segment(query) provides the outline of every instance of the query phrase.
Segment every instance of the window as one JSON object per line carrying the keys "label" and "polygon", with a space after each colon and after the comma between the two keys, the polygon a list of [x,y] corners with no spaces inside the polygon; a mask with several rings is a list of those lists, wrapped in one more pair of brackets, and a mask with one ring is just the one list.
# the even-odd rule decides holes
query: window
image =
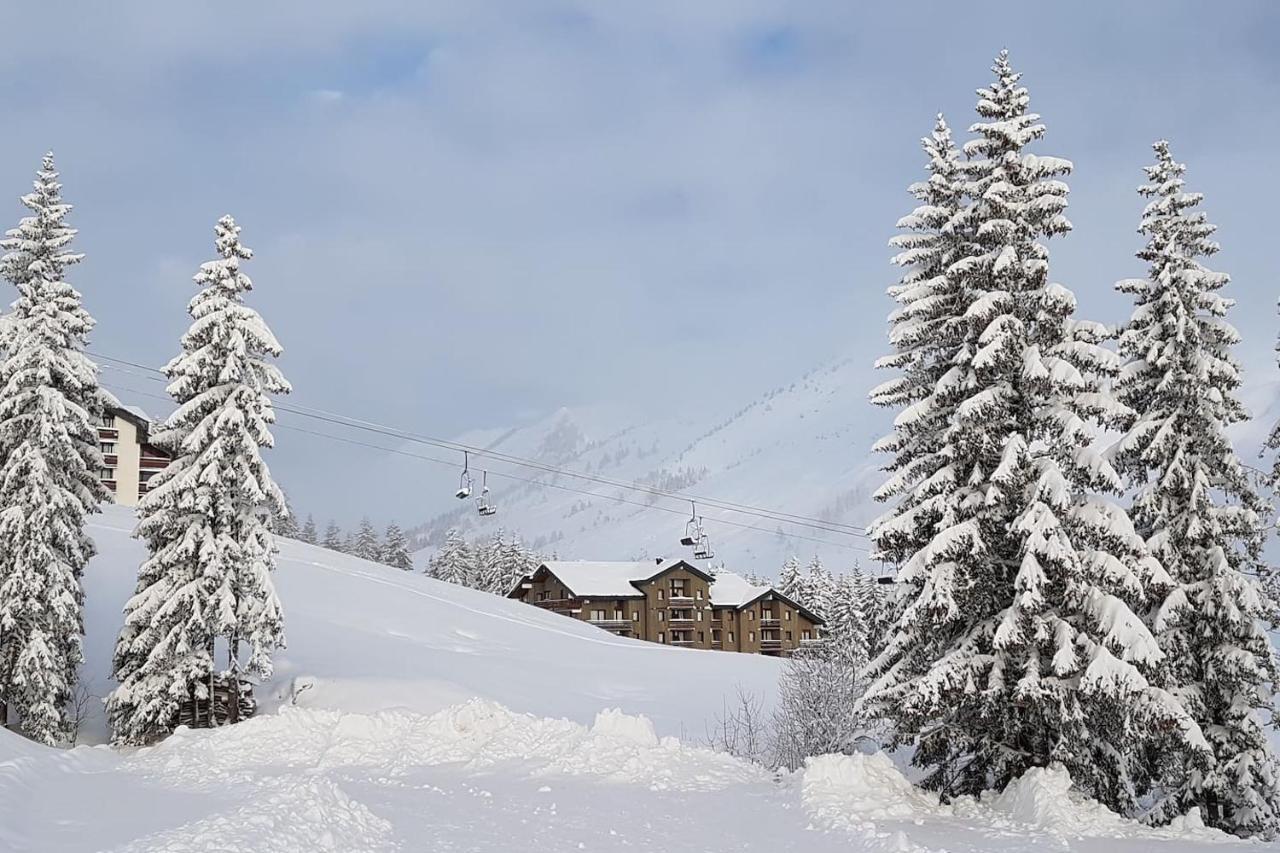
{"label": "window", "polygon": [[111,455],[116,454],[116,442],[100,442],[100,449],[101,453]]}
{"label": "window", "polygon": [[619,609],[615,609],[613,617],[614,621],[625,621],[625,615],[623,611]]}
{"label": "window", "polygon": [[705,632],[699,631],[697,635],[698,637],[698,642],[703,644],[704,640],[704,633]]}
{"label": "window", "polygon": [[725,615],[727,620],[732,621],[734,617],[734,611],[728,610]]}
{"label": "window", "polygon": [[543,601],[547,600],[549,594],[547,590],[543,590],[538,592],[537,596],[537,600]]}
{"label": "window", "polygon": [[748,621],[753,621],[754,619],[754,611],[747,611],[747,615]]}
{"label": "window", "polygon": [[784,618],[786,621],[790,621],[791,617],[791,612],[790,610],[786,610],[785,612],[784,610]]}
{"label": "window", "polygon": [[100,479],[109,480],[114,480],[114,469],[110,468],[101,468],[100,471]]}
{"label": "window", "polygon": [[793,638],[792,633],[791,631],[786,631],[785,633],[785,637],[787,641],[787,642],[791,642]]}
{"label": "window", "polygon": [[591,621],[606,621],[606,612],[603,610],[592,610],[590,617]]}
{"label": "window", "polygon": [[660,588],[657,593],[657,597],[660,601],[664,599],[664,591]]}
{"label": "window", "polygon": [[703,615],[702,611],[696,611],[696,621],[702,621]]}
{"label": "window", "polygon": [[666,642],[665,638],[665,634],[663,632],[659,632],[657,636],[658,636],[658,643],[664,643]]}
{"label": "window", "polygon": [[159,472],[155,471],[141,471],[139,474],[139,482],[146,483]]}
{"label": "window", "polygon": [[755,641],[755,632],[749,632],[749,642],[754,643]]}
{"label": "window", "polygon": [[639,622],[639,611],[632,611],[632,622]]}
{"label": "window", "polygon": [[101,426],[105,428],[115,428],[115,416],[112,414],[104,414],[102,417]]}
{"label": "window", "polygon": [[685,593],[685,581],[681,578],[674,578],[670,580],[671,597],[684,597]]}
{"label": "window", "polygon": [[806,641],[811,639],[811,632],[808,630],[802,630],[802,640]]}
{"label": "window", "polygon": [[659,622],[664,621],[665,617],[664,611],[660,610],[657,613],[657,617]]}
{"label": "window", "polygon": [[728,640],[730,644],[734,643],[735,639],[734,632],[730,631],[728,634]]}
{"label": "window", "polygon": [[700,601],[703,597],[702,590],[700,589],[695,591],[695,598]]}

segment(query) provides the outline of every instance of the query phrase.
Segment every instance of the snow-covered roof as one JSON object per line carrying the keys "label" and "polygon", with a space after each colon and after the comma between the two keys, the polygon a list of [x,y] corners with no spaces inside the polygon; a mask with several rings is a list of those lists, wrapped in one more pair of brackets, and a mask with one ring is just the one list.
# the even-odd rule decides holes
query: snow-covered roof
{"label": "snow-covered roof", "polygon": [[149,424],[154,424],[155,422],[147,412],[140,407],[132,405],[126,405],[121,408]]}
{"label": "snow-covered roof", "polygon": [[664,568],[653,561],[633,562],[552,561],[542,564],[578,596],[631,596],[641,594],[632,582],[645,580]]}
{"label": "snow-covered roof", "polygon": [[615,562],[575,561],[550,561],[542,564],[558,578],[577,596],[609,597],[614,596],[636,596],[642,594],[635,584],[649,579],[670,569],[677,564],[683,564],[698,573],[706,574],[705,570],[688,560],[675,559]]}
{"label": "snow-covered roof", "polygon": [[715,575],[715,581],[710,588],[710,597],[713,605],[740,607],[750,602],[767,592],[771,591],[770,587],[753,584],[738,574],[720,569]]}

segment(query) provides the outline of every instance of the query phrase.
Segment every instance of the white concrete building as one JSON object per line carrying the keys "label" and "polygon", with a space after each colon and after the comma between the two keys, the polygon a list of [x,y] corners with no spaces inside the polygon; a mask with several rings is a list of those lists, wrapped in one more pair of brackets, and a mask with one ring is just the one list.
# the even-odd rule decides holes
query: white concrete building
{"label": "white concrete building", "polygon": [[111,407],[105,412],[99,428],[99,438],[104,464],[99,480],[112,492],[116,503],[128,506],[136,506],[141,495],[146,493],[148,481],[157,473],[165,468],[171,459],[167,454],[148,443],[151,420],[144,411],[135,407]]}

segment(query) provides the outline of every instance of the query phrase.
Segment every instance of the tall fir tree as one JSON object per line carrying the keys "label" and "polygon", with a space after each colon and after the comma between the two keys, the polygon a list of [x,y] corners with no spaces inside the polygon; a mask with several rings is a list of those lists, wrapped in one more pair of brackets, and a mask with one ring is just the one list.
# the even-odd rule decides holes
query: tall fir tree
{"label": "tall fir tree", "polygon": [[65,220],[72,207],[63,201],[52,154],[46,154],[31,193],[20,198],[30,213],[1,242],[0,271],[19,291],[0,338],[0,491],[0,725],[12,711],[27,736],[52,745],[69,731],[67,710],[83,655],[83,594],[79,579],[95,548],[84,529],[87,518],[108,495],[97,479],[103,463],[96,435],[106,398],[99,385],[97,367],[84,353],[94,322],[81,303],[81,295],[64,280],[66,268],[83,259],[68,248],[76,233]]}
{"label": "tall fir tree", "polygon": [[345,541],[341,529],[335,521],[331,520],[326,527],[322,544],[326,548],[333,551],[340,552],[344,551],[345,547]]}
{"label": "tall fir tree", "polygon": [[286,493],[285,495],[284,510],[279,516],[275,518],[273,532],[280,536],[290,538],[299,538],[300,530],[296,515]]}
{"label": "tall fir tree", "polygon": [[787,558],[780,571],[777,588],[782,594],[795,599],[801,584],[801,567],[798,558],[793,555]]}
{"label": "tall fir tree", "polygon": [[928,476],[932,521],[918,534],[898,578],[906,590],[891,642],[870,668],[875,678],[865,702],[894,723],[894,742],[915,745],[914,763],[926,769],[925,784],[950,796],[1001,787],[1031,768],[1062,762],[1080,788],[1118,811],[1132,812],[1151,781],[1144,757],[1146,748],[1203,750],[1203,737],[1177,701],[1145,678],[1164,658],[1136,611],[1146,611],[1148,590],[1168,581],[1121,509],[1092,494],[1120,489],[1120,477],[1093,446],[1089,420],[1113,423],[1123,409],[1104,393],[1103,379],[1116,371],[1118,358],[1101,347],[1106,329],[1074,320],[1075,296],[1048,278],[1048,251],[1042,240],[1067,232],[1067,161],[1026,151],[1045,132],[1004,52],[994,63],[995,82],[978,92],[976,137],[965,145],[965,203],[958,226],[973,245],[945,271],[960,296],[943,324],[962,341],[923,410],[953,413],[936,438],[943,465]]}
{"label": "tall fir tree", "polygon": [[876,361],[876,368],[896,371],[897,375],[874,389],[870,396],[873,404],[901,410],[890,434],[876,443],[875,450],[893,455],[885,469],[892,474],[874,496],[880,501],[896,500],[885,514],[873,522],[869,530],[879,558],[899,565],[927,544],[944,511],[947,465],[943,441],[957,401],[954,395],[937,393],[945,381],[954,381],[956,360],[966,346],[969,329],[964,314],[972,297],[967,279],[952,268],[977,249],[971,241],[965,215],[966,169],[943,115],[938,115],[933,133],[921,141],[927,162],[928,178],[909,187],[919,206],[896,223],[901,232],[889,242],[898,251],[892,262],[905,269],[901,279],[888,292],[899,305],[889,318],[891,354]]}
{"label": "tall fir tree", "polygon": [[260,450],[274,445],[270,425],[276,421],[270,396],[292,390],[273,362],[282,349],[260,315],[243,301],[252,284],[239,265],[253,255],[240,241],[238,225],[227,215],[214,227],[217,259],[203,264],[194,278],[200,292],[189,303],[192,325],[181,341],[182,352],[164,367],[177,408],[155,436],[157,444],[172,451],[173,460],[140,501],[137,535],[146,541],[150,555],[140,568],[136,594],[129,600],[114,660],[118,687],[108,698],[108,712],[116,742],[146,742],[171,730],[183,701],[209,701],[216,679],[215,644],[222,639],[228,654],[226,679],[238,691],[242,672],[264,678],[272,673],[271,652],[284,644],[283,615],[270,576],[275,560],[271,520],[284,512],[284,496],[272,479]]}
{"label": "tall fir tree", "polygon": [[413,568],[413,561],[409,549],[408,542],[402,529],[393,521],[387,527],[383,542],[383,552],[382,559],[388,565],[410,572]]}
{"label": "tall fir tree", "polygon": [[1249,418],[1238,398],[1241,371],[1232,351],[1240,336],[1225,318],[1233,302],[1219,294],[1230,278],[1203,265],[1220,248],[1211,238],[1216,229],[1199,208],[1203,197],[1184,188],[1185,166],[1174,160],[1167,142],[1159,141],[1139,193],[1148,200],[1138,229],[1148,240],[1137,256],[1149,265],[1147,278],[1119,281],[1117,289],[1134,297],[1135,310],[1120,336],[1120,352],[1128,360],[1117,381],[1117,397],[1131,410],[1125,435],[1113,448],[1116,465],[1136,487],[1131,514],[1136,529],[1172,580],[1154,610],[1153,626],[1167,659],[1166,684],[1195,718],[1213,750],[1212,765],[1175,774],[1176,784],[1167,784],[1161,812],[1170,818],[1198,805],[1207,823],[1240,834],[1274,834],[1280,830],[1280,770],[1262,724],[1275,713],[1274,686],[1280,678],[1272,647],[1260,620],[1270,614],[1264,590],[1255,578],[1268,574],[1262,556],[1265,507],[1225,430]]}
{"label": "tall fir tree", "polygon": [[450,528],[446,535],[446,540],[440,549],[428,562],[426,573],[437,580],[463,585],[469,585],[476,572],[476,550],[456,528]]}
{"label": "tall fir tree", "polygon": [[351,546],[350,553],[363,559],[378,562],[382,561],[382,546],[371,522],[368,517],[363,517],[360,523]]}
{"label": "tall fir tree", "polygon": [[299,534],[299,539],[305,543],[314,545],[319,543],[319,538],[316,524],[312,515],[308,514]]}

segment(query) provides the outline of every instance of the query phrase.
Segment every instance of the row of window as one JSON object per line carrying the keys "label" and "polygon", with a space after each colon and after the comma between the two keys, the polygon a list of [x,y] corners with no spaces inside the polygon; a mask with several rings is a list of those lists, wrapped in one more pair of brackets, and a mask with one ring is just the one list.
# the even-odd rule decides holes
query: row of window
{"label": "row of window", "polygon": [[[672,641],[676,642],[683,638],[691,640],[691,637],[685,637],[685,633],[672,632]],[[806,642],[812,639],[811,630],[803,630],[801,639]],[[721,642],[719,630],[712,630],[712,642],[717,643]],[[734,631],[727,631],[727,640],[730,645],[735,644],[735,635]],[[781,641],[779,637],[767,637],[762,634],[761,638],[762,642]],[[666,632],[659,632],[657,636],[657,642],[666,643]],[[756,633],[752,630],[748,635],[748,642],[753,644],[756,640]],[[785,631],[785,640],[789,643],[793,641],[793,635],[791,631]],[[697,631],[698,643],[704,642],[705,636],[704,632]]]}

